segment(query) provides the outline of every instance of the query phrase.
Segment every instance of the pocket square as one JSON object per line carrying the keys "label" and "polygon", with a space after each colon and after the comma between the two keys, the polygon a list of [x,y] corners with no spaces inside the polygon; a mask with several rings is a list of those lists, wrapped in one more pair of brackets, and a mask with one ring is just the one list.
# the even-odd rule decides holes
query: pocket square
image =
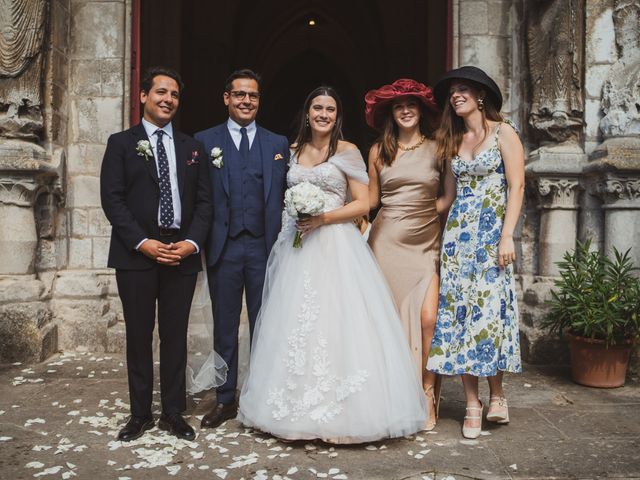
{"label": "pocket square", "polygon": [[279,153],[277,153],[274,157],[274,161],[280,160],[283,159],[283,155]]}

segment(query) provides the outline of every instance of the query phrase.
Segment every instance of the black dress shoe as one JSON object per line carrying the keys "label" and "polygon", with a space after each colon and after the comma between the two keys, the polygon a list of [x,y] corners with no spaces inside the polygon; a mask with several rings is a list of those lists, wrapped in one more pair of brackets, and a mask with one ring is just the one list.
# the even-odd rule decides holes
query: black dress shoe
{"label": "black dress shoe", "polygon": [[163,413],[160,418],[158,424],[159,428],[166,431],[179,438],[187,440],[193,440],[195,437],[195,431],[184,419],[180,413],[167,414]]}
{"label": "black dress shoe", "polygon": [[154,421],[152,417],[141,417],[131,416],[127,423],[125,425],[120,431],[118,435],[118,440],[126,442],[134,440],[142,436],[145,431],[154,427]]}
{"label": "black dress shoe", "polygon": [[221,404],[216,404],[203,418],[201,422],[201,427],[206,428],[215,428],[219,426],[227,420],[235,418],[237,414],[237,407],[236,403],[227,405]]}

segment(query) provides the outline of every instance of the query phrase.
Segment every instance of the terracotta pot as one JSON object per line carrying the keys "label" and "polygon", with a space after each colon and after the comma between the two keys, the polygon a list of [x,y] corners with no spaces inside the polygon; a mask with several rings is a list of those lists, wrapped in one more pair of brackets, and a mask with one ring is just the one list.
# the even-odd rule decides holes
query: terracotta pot
{"label": "terracotta pot", "polygon": [[572,378],[574,382],[587,386],[603,388],[612,388],[624,386],[627,368],[632,344],[630,340],[621,344],[611,345],[606,349],[604,340],[591,339],[568,334],[570,345]]}

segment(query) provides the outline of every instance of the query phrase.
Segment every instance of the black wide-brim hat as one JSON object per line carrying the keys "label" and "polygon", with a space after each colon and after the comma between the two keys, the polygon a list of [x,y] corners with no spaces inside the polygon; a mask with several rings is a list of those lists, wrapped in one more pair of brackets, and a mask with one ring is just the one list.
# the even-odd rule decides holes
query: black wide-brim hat
{"label": "black wide-brim hat", "polygon": [[501,110],[503,99],[501,92],[495,81],[479,68],[472,66],[464,66],[445,73],[437,83],[434,89],[434,95],[437,103],[443,110],[449,96],[449,87],[452,81],[457,79],[462,80],[469,80],[478,84],[485,88],[488,96],[489,96],[497,111]]}

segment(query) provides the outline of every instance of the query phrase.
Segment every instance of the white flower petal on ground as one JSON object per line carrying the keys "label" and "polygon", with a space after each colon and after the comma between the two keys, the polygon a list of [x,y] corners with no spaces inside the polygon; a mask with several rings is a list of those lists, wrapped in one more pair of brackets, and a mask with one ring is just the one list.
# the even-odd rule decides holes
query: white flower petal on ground
{"label": "white flower petal on ground", "polygon": [[334,475],[339,473],[340,471],[340,469],[336,468],[330,468],[328,472],[329,475]]}
{"label": "white flower petal on ground", "polygon": [[374,445],[367,445],[365,448],[366,450],[373,451],[377,450],[377,447]]}
{"label": "white flower petal on ground", "polygon": [[46,422],[44,419],[40,418],[36,418],[32,419],[28,419],[25,423],[24,426],[27,427],[34,424],[45,424]]}
{"label": "white flower petal on ground", "polygon": [[287,475],[292,475],[298,472],[298,468],[295,466],[292,467],[288,469],[290,470],[287,471]]}
{"label": "white flower petal on ground", "polygon": [[191,455],[193,459],[200,459],[204,457],[204,452],[190,452],[190,456]]}
{"label": "white flower petal on ground", "polygon": [[13,437],[5,436],[1,436],[0,438],[0,442],[2,442],[9,441],[13,439]]}
{"label": "white flower petal on ground", "polygon": [[267,470],[258,470],[253,478],[253,480],[268,480]]}
{"label": "white flower petal on ground", "polygon": [[38,451],[36,452],[48,450],[52,448],[51,446],[47,445],[35,445],[32,449],[32,451]]}
{"label": "white flower petal on ground", "polygon": [[340,474],[332,477],[334,480],[346,480],[348,479],[347,475],[344,474]]}
{"label": "white flower petal on ground", "polygon": [[216,474],[219,478],[224,479],[225,479],[227,475],[227,471],[224,469],[223,469],[218,468],[211,471]]}
{"label": "white flower petal on ground", "polygon": [[168,466],[164,467],[168,470],[168,474],[174,476],[180,471],[181,467],[180,465],[171,465],[173,466]]}
{"label": "white flower petal on ground", "polygon": [[510,468],[515,471],[516,470],[518,469],[517,464],[511,464],[513,465],[509,465],[509,469]]}
{"label": "white flower petal on ground", "polygon": [[64,468],[61,466],[55,466],[46,469],[38,473],[33,475],[35,477],[39,477],[47,475],[54,475],[61,471]]}
{"label": "white flower petal on ground", "polygon": [[257,463],[259,455],[253,452],[248,455],[245,455],[233,457],[234,462],[226,467],[229,469],[233,469],[238,468],[256,463]]}
{"label": "white flower petal on ground", "polygon": [[27,468],[41,468],[45,466],[45,464],[41,462],[37,461],[33,461],[28,463],[24,466]]}

